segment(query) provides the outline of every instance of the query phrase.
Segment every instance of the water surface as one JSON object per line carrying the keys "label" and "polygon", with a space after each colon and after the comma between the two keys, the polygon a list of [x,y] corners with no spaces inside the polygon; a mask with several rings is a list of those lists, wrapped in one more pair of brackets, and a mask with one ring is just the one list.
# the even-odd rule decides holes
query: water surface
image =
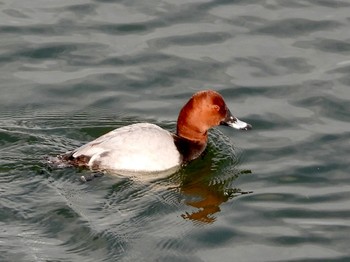
{"label": "water surface", "polygon": [[[307,261],[348,261],[350,257],[348,246],[350,229],[350,186],[348,158],[350,145],[350,76],[350,3],[341,0],[265,1],[175,1],[171,0],[151,1],[24,1],[8,0],[0,2],[0,91],[0,261]],[[211,129],[209,145],[205,155],[169,177],[147,183],[124,177],[105,175],[83,184],[79,177],[91,175],[90,171],[71,168],[55,168],[48,165],[44,158],[71,150],[115,128],[137,122],[152,122],[171,131],[175,130],[177,115],[182,106],[194,92],[209,88],[221,92],[234,115],[254,126],[251,132],[240,132],[224,127]]]}

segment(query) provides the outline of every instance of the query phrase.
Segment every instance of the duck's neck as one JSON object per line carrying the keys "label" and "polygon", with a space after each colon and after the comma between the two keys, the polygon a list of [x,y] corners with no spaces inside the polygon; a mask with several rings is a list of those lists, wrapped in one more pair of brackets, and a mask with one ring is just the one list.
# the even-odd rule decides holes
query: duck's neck
{"label": "duck's neck", "polygon": [[202,108],[196,105],[193,96],[184,106],[180,111],[177,121],[177,130],[176,135],[180,137],[188,140],[197,143],[205,145],[207,142],[208,137],[207,132],[207,127],[201,122],[203,121],[202,112],[199,108]]}
{"label": "duck's neck", "polygon": [[205,132],[202,131],[198,128],[194,126],[190,125],[189,125],[186,123],[182,123],[178,121],[177,126],[177,130],[176,135],[182,138],[201,144],[206,144],[208,139],[208,135],[206,130]]}
{"label": "duck's neck", "polygon": [[187,163],[199,157],[204,151],[206,147],[206,143],[198,142],[176,135],[174,135],[174,142],[176,146],[182,157],[183,162]]}
{"label": "duck's neck", "polygon": [[188,125],[185,121],[178,120],[176,136],[175,140],[175,144],[182,156],[184,162],[188,162],[193,160],[199,157],[204,151],[206,147],[208,138],[207,131],[201,133],[200,129],[192,125]]}

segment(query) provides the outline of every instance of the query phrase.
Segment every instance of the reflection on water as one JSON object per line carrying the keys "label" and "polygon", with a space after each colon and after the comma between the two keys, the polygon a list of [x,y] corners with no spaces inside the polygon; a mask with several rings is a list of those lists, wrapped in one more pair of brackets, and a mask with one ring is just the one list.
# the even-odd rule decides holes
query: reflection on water
{"label": "reflection on water", "polygon": [[192,211],[187,211],[181,216],[185,219],[207,223],[212,223],[216,220],[215,213],[220,212],[220,205],[233,197],[253,192],[246,192],[234,187],[234,182],[240,176],[246,174],[250,174],[251,170],[240,170],[235,167],[238,163],[239,157],[232,147],[230,143],[219,130],[211,130],[209,145],[203,156],[199,159],[191,163],[180,172],[179,179],[179,192],[183,195],[185,204],[195,209]]}
{"label": "reflection on water", "polygon": [[[219,183],[212,183],[206,179],[210,176],[210,172],[206,173],[201,171],[200,176],[197,176],[194,180],[191,176],[181,182],[179,189],[183,195],[185,199],[185,204],[196,209],[192,212],[187,212],[181,215],[183,218],[206,223],[211,223],[215,222],[216,218],[214,215],[215,213],[220,212],[220,205],[230,199],[244,194],[248,194],[253,192],[242,191],[242,190],[238,188],[230,188],[227,186],[231,185],[232,178],[228,179],[228,181],[222,181]],[[232,174],[232,177],[236,178],[242,174],[247,173],[247,171],[242,172],[237,172],[236,174]]]}

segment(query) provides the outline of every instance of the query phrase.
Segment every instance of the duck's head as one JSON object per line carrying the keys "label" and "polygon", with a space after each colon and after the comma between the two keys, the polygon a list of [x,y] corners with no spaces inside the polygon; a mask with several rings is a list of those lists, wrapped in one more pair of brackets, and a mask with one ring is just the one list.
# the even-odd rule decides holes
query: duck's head
{"label": "duck's head", "polygon": [[207,131],[214,126],[223,125],[242,130],[248,130],[252,128],[251,125],[239,120],[239,119],[232,115],[223,98],[219,93],[211,90],[196,92],[180,111],[177,123],[177,135],[190,140],[206,143],[207,139]]}

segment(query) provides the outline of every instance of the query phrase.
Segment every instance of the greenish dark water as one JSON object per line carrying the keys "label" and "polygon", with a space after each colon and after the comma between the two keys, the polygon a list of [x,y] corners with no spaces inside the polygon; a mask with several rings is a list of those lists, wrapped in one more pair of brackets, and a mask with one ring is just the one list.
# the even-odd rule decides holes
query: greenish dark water
{"label": "greenish dark water", "polygon": [[[350,140],[350,2],[338,0],[194,1],[161,0],[157,1],[77,1],[32,1],[4,0],[0,5],[0,261],[349,261],[350,209],[350,170],[349,166]],[[50,167],[44,158],[73,149],[114,128],[137,122],[151,122],[173,131],[179,110],[194,92],[209,88],[221,92],[234,115],[254,126],[251,132],[239,132],[222,126],[211,131],[209,147],[204,156],[168,178],[146,183],[122,177],[104,175],[86,183],[79,181],[80,176],[92,174],[87,170]]]}

